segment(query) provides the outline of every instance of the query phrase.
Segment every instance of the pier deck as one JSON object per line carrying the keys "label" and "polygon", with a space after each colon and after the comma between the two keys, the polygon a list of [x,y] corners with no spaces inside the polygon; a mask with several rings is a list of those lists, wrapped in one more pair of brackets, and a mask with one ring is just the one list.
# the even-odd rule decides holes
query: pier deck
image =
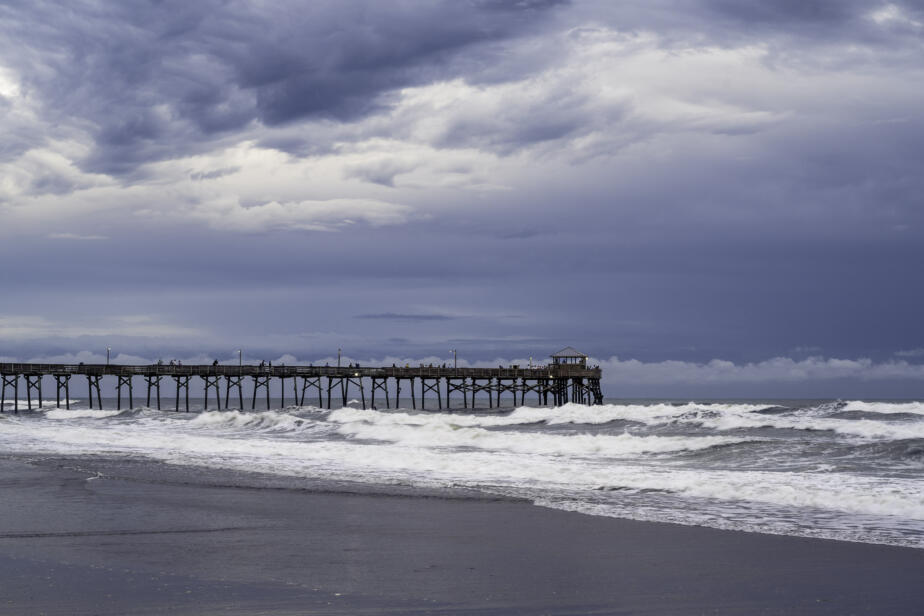
{"label": "pier deck", "polygon": [[255,408],[259,391],[264,390],[267,409],[270,403],[270,384],[278,379],[284,406],[288,379],[292,380],[291,390],[295,404],[304,405],[308,393],[308,404],[313,405],[316,394],[318,407],[330,407],[334,391],[343,406],[347,404],[349,388],[354,387],[366,409],[366,391],[371,393],[371,407],[376,408],[376,394],[383,396],[386,408],[397,402],[404,384],[416,410],[418,390],[422,410],[427,396],[435,397],[439,409],[450,408],[452,394],[461,394],[463,408],[476,407],[476,395],[491,408],[502,405],[502,393],[512,405],[525,403],[527,394],[535,394],[538,404],[574,402],[584,404],[601,404],[603,399],[600,387],[601,369],[574,364],[552,364],[537,367],[459,368],[440,366],[369,367],[349,366],[191,365],[153,364],[148,365],[0,363],[1,390],[0,409],[4,411],[8,387],[13,393],[13,412],[18,412],[20,380],[26,388],[26,404],[31,410],[33,393],[41,407],[43,377],[53,377],[58,407],[63,398],[68,409],[71,378],[81,376],[87,379],[90,409],[95,395],[101,408],[100,380],[105,377],[116,377],[117,408],[121,409],[124,389],[130,407],[134,407],[134,381],[142,378],[146,386],[146,406],[150,406],[152,393],[156,394],[156,405],[159,410],[162,379],[173,379],[176,389],[175,410],[179,410],[181,397],[185,398],[185,411],[189,410],[189,382],[195,377],[202,381],[206,408],[211,393],[220,409],[222,381],[224,385],[224,408],[228,408],[233,393],[237,394],[238,408],[244,409],[243,385],[245,378],[253,381],[251,408]]}

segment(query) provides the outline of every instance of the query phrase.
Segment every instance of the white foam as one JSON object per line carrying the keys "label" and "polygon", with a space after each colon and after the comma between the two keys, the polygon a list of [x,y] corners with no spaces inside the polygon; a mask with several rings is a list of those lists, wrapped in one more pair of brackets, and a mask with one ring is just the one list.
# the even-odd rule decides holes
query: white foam
{"label": "white foam", "polygon": [[924,438],[924,422],[888,422],[866,419],[859,420],[839,418],[819,417],[811,412],[782,415],[769,415],[737,412],[715,413],[694,411],[675,419],[680,422],[695,424],[720,431],[742,429],[771,428],[810,431],[830,431],[838,434],[858,437],[869,440],[896,440]]}
{"label": "white foam", "polygon": [[391,442],[424,448],[435,447],[464,447],[520,453],[531,453],[561,456],[588,456],[621,457],[650,453],[657,453],[704,449],[738,441],[727,437],[708,436],[700,437],[638,436],[627,433],[616,435],[573,434],[561,435],[486,430],[482,428],[465,428],[446,423],[435,422],[422,426],[413,426],[390,424],[382,425],[362,421],[343,424],[337,432],[356,438]]}
{"label": "white foam", "polygon": [[59,409],[45,411],[44,416],[49,419],[56,419],[60,420],[65,419],[93,418],[100,419],[115,416],[120,414],[124,411],[114,410],[102,410],[80,409],[71,410]]}
{"label": "white foam", "polygon": [[[28,400],[6,400],[3,404],[4,409],[9,409],[18,406],[18,410],[26,410],[29,408],[29,404]],[[33,399],[31,403],[33,409],[52,408],[57,408],[59,405],[56,400],[43,400],[42,404],[39,406],[37,399]],[[68,402],[73,405],[81,401],[73,399]],[[68,401],[62,400],[60,404],[62,405],[66,405]]]}
{"label": "white foam", "polygon": [[[644,490],[665,490],[692,497],[726,500],[744,500],[796,507],[808,507],[884,515],[894,515],[924,521],[924,494],[920,480],[866,477],[839,472],[835,481],[829,473],[807,473],[692,469],[651,464],[614,464],[604,459],[583,458],[586,448],[578,447],[580,454],[548,455],[542,446],[519,445],[524,451],[478,449],[471,451],[447,450],[413,444],[413,438],[386,444],[328,440],[308,442],[279,440],[268,434],[239,439],[182,430],[183,421],[172,420],[168,423],[63,426],[41,422],[10,421],[0,433],[0,441],[6,451],[23,450],[71,454],[136,454],[176,463],[221,467],[294,476],[337,478],[382,482],[398,481],[426,485],[491,485],[503,488],[531,488],[571,490],[616,487]],[[620,447],[634,441],[611,436]]]}
{"label": "white foam", "polygon": [[229,411],[208,411],[200,413],[188,421],[190,426],[200,428],[246,431],[279,432],[300,432],[315,429],[318,424],[314,421],[283,412],[272,411],[256,412],[243,412],[235,410]]}
{"label": "white foam", "polygon": [[766,405],[717,405],[691,403],[678,406],[666,404],[638,405],[611,405],[589,406],[570,403],[559,407],[519,407],[507,415],[428,412],[413,413],[403,412],[388,412],[346,408],[333,411],[330,415],[330,420],[339,422],[366,421],[383,424],[421,425],[446,424],[468,427],[496,427],[526,425],[540,423],[551,425],[562,424],[575,424],[598,425],[620,420],[649,424],[666,423],[694,410],[703,410],[719,412],[747,412],[763,409]]}
{"label": "white foam", "polygon": [[849,411],[860,411],[874,413],[904,413],[924,415],[924,402],[877,402],[849,401],[844,406],[842,410]]}
{"label": "white foam", "polygon": [[740,404],[705,404],[690,403],[683,405],[654,404],[650,405],[613,405],[589,406],[570,404],[555,408],[519,407],[508,415],[387,412],[356,409],[341,409],[330,414],[329,420],[342,423],[365,421],[382,426],[388,425],[482,427],[502,427],[544,423],[549,425],[564,424],[603,424],[618,420],[628,421],[653,426],[672,424],[692,424],[720,431],[744,429],[773,428],[812,431],[825,431],[877,440],[892,440],[924,438],[924,422],[886,422],[866,419],[860,420],[820,417],[816,409],[809,409],[805,412],[785,414],[763,414],[754,412],[768,407],[764,405]]}

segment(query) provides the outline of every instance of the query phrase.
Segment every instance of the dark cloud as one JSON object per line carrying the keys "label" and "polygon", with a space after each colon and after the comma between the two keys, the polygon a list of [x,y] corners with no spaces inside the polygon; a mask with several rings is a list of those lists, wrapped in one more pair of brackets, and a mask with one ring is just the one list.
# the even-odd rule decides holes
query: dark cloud
{"label": "dark cloud", "polygon": [[92,132],[95,146],[84,162],[85,169],[115,175],[128,173],[144,162],[195,153],[215,138],[257,122],[270,126],[306,119],[351,120],[389,106],[383,95],[398,88],[454,77],[453,56],[478,44],[518,36],[559,2],[361,2],[357,0],[304,3],[285,2],[268,5],[221,1],[106,4],[76,0],[65,8],[24,2],[6,5],[0,25],[4,57],[13,64],[42,106],[42,113],[54,122],[74,123]]}
{"label": "dark cloud", "polygon": [[346,172],[347,177],[354,178],[384,186],[393,187],[395,178],[398,175],[413,170],[414,166],[408,163],[397,160],[389,159],[373,163],[351,166]]}
{"label": "dark cloud", "polygon": [[207,180],[216,179],[239,172],[242,167],[235,166],[217,169],[212,170],[205,172],[199,172],[190,174],[190,179],[195,180]]}
{"label": "dark cloud", "polygon": [[841,25],[854,19],[863,11],[869,10],[870,2],[851,2],[847,0],[787,0],[751,1],[711,0],[705,4],[715,11],[735,18],[749,24],[768,24],[775,25],[812,24]]}
{"label": "dark cloud", "polygon": [[32,181],[28,191],[29,194],[34,195],[50,194],[63,195],[71,192],[78,186],[75,182],[65,177],[51,173],[46,173],[36,177]]}

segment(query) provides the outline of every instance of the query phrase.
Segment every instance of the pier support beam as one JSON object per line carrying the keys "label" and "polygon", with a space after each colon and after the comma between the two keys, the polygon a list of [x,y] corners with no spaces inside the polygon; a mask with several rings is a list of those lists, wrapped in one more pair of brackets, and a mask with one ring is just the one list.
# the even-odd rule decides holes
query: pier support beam
{"label": "pier support beam", "polygon": [[425,409],[425,398],[427,392],[435,392],[438,400],[438,408],[442,410],[442,400],[440,388],[440,381],[439,377],[434,378],[432,383],[427,383],[428,379],[424,377],[421,377],[421,410]]}
{"label": "pier support beam", "polygon": [[299,400],[297,384],[297,376],[292,375],[293,391],[293,406],[299,406]]}
{"label": "pier support beam", "polygon": [[175,412],[179,412],[180,398],[181,387],[184,391],[185,395],[185,411],[189,413],[189,384],[192,377],[187,375],[174,375],[173,377],[176,382]]}
{"label": "pier support beam", "polygon": [[512,378],[506,379],[498,378],[496,385],[497,406],[501,408],[501,395],[505,392],[511,392],[513,396],[513,406],[517,407],[517,393],[519,389],[516,378]]}
{"label": "pier support beam", "polygon": [[412,409],[416,409],[416,396],[414,387],[415,383],[415,377],[396,377],[396,389],[395,404],[396,408],[400,408],[400,402],[401,384],[402,380],[406,380],[410,382],[410,389],[412,401]]}
{"label": "pier support beam", "polygon": [[203,410],[208,410],[208,404],[209,390],[214,389],[217,406],[217,410],[221,410],[220,384],[221,376],[216,376],[204,375],[202,378],[204,382],[204,406]]}
{"label": "pier support beam", "polygon": [[230,395],[232,387],[237,389],[239,400],[239,409],[244,410],[243,402],[242,383],[244,377],[239,375],[226,375],[226,385],[225,408],[228,409],[230,402]]}
{"label": "pier support beam", "polygon": [[151,402],[151,393],[152,387],[156,388],[156,395],[157,409],[161,411],[161,390],[160,385],[163,377],[160,375],[145,375],[144,377],[147,385],[146,406],[150,408]]}
{"label": "pier support beam", "polygon": [[[451,410],[451,393],[457,391],[462,392],[463,402],[463,408],[468,408],[468,400],[467,395],[470,390],[467,378],[455,379],[448,377],[445,379],[446,383],[446,408]],[[458,383],[454,383],[454,381],[458,381]]]}
{"label": "pier support beam", "polygon": [[37,394],[38,408],[42,407],[42,375],[34,375],[26,374],[24,377],[26,383],[27,395],[27,401],[28,409],[32,411],[32,391],[35,390]]}
{"label": "pier support beam", "polygon": [[348,384],[349,378],[342,376],[328,376],[327,399],[327,408],[331,410],[331,396],[334,383],[336,382],[340,389],[341,395],[341,407],[347,407]]}
{"label": "pier support beam", "polygon": [[396,390],[395,403],[396,409],[400,408],[401,379],[400,377],[396,377]]}
{"label": "pier support beam", "polygon": [[588,386],[593,398],[592,405],[603,405],[603,396],[602,391],[600,385],[600,379],[594,378],[590,378]]}
{"label": "pier support beam", "polygon": [[581,404],[587,404],[587,392],[585,388],[583,379],[578,377],[573,377],[571,380],[572,401]]}
{"label": "pier support beam", "polygon": [[387,409],[390,409],[389,393],[387,385],[388,381],[388,377],[376,377],[374,376],[370,378],[372,382],[371,399],[371,405],[373,409],[376,409],[375,397],[377,390],[381,390],[384,394]]}
{"label": "pier support beam", "polygon": [[103,375],[94,375],[88,374],[87,377],[88,382],[89,408],[93,409],[93,393],[95,388],[97,398],[98,408],[102,411],[102,403],[100,387],[100,382]]}
{"label": "pier support beam", "polygon": [[258,391],[261,387],[265,389],[266,405],[268,411],[270,407],[270,391],[269,386],[271,377],[267,375],[254,375],[253,378],[254,386],[252,404],[252,410],[255,410],[256,400]]}
{"label": "pier support beam", "polygon": [[542,405],[542,395],[545,388],[544,381],[540,379],[533,381],[524,378],[521,379],[520,388],[521,396],[520,403],[521,407],[526,405],[526,395],[531,392],[535,392],[537,395],[537,404]]}
{"label": "pier support beam", "polygon": [[54,376],[56,383],[56,405],[59,409],[61,406],[61,394],[63,389],[65,395],[65,403],[68,410],[70,409],[69,390],[69,381],[72,375],[68,374],[55,374]]}
{"label": "pier support beam", "polygon": [[316,377],[302,377],[303,381],[302,384],[300,401],[299,402],[299,406],[304,406],[305,394],[306,390],[313,388],[317,389],[318,403],[318,408],[323,408],[323,398],[322,400],[323,389],[320,376]]}
{"label": "pier support beam", "polygon": [[126,376],[120,375],[118,376],[117,395],[117,410],[121,410],[122,388],[126,385],[129,395],[129,408],[133,408],[133,384],[131,375]]}
{"label": "pier support beam", "polygon": [[485,379],[486,383],[484,384],[477,382],[482,379],[472,378],[472,408],[475,408],[476,404],[476,393],[484,391],[488,393],[489,408],[493,408],[494,404],[493,403],[494,390],[493,379],[489,378]]}
{"label": "pier support beam", "polygon": [[0,412],[5,412],[6,392],[7,386],[12,387],[14,394],[14,413],[18,415],[18,389],[19,375],[16,374],[12,375],[1,374],[0,378],[2,378],[2,393],[0,393]]}
{"label": "pier support beam", "polygon": [[[352,377],[345,377],[346,385],[344,391],[344,400],[346,401],[347,397],[348,388],[351,384],[359,389],[360,393],[362,407],[365,411],[366,406],[363,381],[361,376],[357,373]],[[346,402],[344,404],[346,407]]]}

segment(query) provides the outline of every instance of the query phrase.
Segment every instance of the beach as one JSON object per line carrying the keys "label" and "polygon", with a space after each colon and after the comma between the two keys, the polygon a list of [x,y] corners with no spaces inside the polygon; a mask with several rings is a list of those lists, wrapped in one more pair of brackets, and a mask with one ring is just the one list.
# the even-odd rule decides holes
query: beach
{"label": "beach", "polygon": [[127,460],[17,457],[0,460],[0,521],[0,614],[303,614],[307,613],[734,614],[910,614],[924,611],[924,549],[761,534],[591,516],[540,507],[527,502],[465,493],[377,490],[373,487],[294,487],[274,483],[272,478]]}

